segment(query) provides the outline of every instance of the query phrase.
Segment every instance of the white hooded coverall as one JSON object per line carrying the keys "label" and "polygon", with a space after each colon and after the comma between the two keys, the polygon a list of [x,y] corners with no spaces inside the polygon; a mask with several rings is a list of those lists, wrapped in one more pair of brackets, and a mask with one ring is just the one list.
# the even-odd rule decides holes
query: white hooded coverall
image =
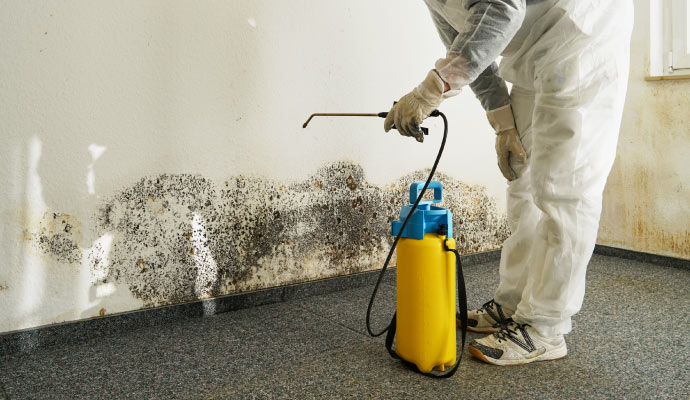
{"label": "white hooded coverall", "polygon": [[[542,335],[549,337],[571,331],[571,316],[580,310],[584,296],[586,268],[595,244],[605,183],[614,161],[628,78],[630,36],[632,31],[633,9],[632,0],[425,0],[448,53],[435,64],[440,77],[455,91],[468,84],[487,111],[511,104],[519,137],[528,156],[527,163],[516,161],[511,163],[519,178],[508,183],[507,196],[508,217],[511,234],[504,244],[500,264],[500,283],[493,298],[520,323],[528,323]],[[514,85],[509,97],[503,78]],[[499,55],[503,56],[499,69],[494,62]]]}

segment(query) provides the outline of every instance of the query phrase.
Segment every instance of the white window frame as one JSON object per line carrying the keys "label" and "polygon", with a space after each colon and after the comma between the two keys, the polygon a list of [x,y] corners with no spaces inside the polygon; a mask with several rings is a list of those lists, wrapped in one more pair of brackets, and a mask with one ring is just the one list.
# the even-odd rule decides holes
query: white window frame
{"label": "white window frame", "polygon": [[686,79],[690,79],[690,6],[687,0],[649,0],[647,4],[649,8],[649,63],[646,80]]}
{"label": "white window frame", "polygon": [[690,67],[690,46],[689,33],[690,8],[688,5],[688,0],[673,0],[671,6],[671,18],[672,30],[670,49],[672,56],[669,57],[671,62],[670,67],[671,71],[684,69],[689,71]]}

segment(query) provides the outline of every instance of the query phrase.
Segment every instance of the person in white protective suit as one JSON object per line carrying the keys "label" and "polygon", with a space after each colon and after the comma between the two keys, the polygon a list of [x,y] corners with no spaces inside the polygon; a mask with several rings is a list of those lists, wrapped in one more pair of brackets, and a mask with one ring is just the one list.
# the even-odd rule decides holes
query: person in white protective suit
{"label": "person in white protective suit", "polygon": [[[564,337],[571,329],[571,318],[580,308],[584,297],[586,268],[595,245],[604,186],[614,160],[628,78],[629,50],[633,18],[632,0],[425,0],[447,52],[419,86],[400,99],[389,112],[383,127],[387,132],[395,125],[401,134],[424,140],[418,125],[445,99],[456,94],[468,84],[481,103],[495,132],[499,168],[508,181],[507,196],[508,218],[511,234],[503,246],[500,264],[500,282],[493,299],[468,314],[468,330],[493,334],[470,342],[469,351],[477,358],[496,365],[518,365],[534,361],[558,359],[568,354]],[[510,96],[504,80],[513,84]],[[499,55],[503,56],[499,68],[495,62]]]}

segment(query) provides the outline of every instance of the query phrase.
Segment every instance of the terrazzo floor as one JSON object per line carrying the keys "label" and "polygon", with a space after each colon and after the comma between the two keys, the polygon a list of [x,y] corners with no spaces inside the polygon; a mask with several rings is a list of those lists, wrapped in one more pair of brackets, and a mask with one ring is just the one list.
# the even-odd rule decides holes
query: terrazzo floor
{"label": "terrazzo floor", "polygon": [[[70,345],[56,345],[28,354],[0,355],[0,396],[9,399],[122,399],[229,399],[316,398],[475,399],[504,398],[570,399],[575,398],[690,398],[690,270],[595,255],[589,265],[586,296],[582,310],[574,319],[574,331],[566,337],[570,354],[565,359],[516,367],[496,367],[474,360],[465,349],[462,363],[456,375],[448,380],[433,380],[410,371],[388,356],[381,338],[371,338],[365,335],[364,315],[372,287],[362,287],[304,299],[164,324]],[[464,268],[471,308],[489,299],[498,280],[498,261]],[[385,279],[374,310],[374,325],[381,328],[394,310],[395,283],[392,275]],[[470,334],[470,339],[482,335]]]}

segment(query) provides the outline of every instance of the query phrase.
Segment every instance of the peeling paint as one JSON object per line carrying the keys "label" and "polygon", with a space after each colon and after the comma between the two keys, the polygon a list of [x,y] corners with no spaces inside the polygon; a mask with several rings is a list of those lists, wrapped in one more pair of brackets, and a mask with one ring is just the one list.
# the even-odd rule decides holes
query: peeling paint
{"label": "peeling paint", "polygon": [[[408,202],[409,183],[425,179],[428,171],[419,171],[402,177],[390,185],[381,186],[368,183],[361,167],[350,162],[338,162],[324,167],[302,182],[286,183],[253,176],[234,176],[219,186],[199,175],[163,175],[145,178],[105,200],[92,223],[99,235],[110,235],[114,238],[108,248],[95,246],[87,255],[96,283],[117,282],[126,284],[133,295],[149,306],[163,305],[353,273],[380,268],[391,243],[390,222],[397,218],[401,207]],[[435,177],[444,183],[444,206],[453,211],[456,241],[463,254],[499,248],[508,235],[507,223],[483,187],[468,185],[441,172]],[[79,225],[77,221],[66,219],[49,230],[54,246],[41,245],[41,236],[33,239],[42,251],[70,263],[81,260],[81,251],[71,236]]]}

